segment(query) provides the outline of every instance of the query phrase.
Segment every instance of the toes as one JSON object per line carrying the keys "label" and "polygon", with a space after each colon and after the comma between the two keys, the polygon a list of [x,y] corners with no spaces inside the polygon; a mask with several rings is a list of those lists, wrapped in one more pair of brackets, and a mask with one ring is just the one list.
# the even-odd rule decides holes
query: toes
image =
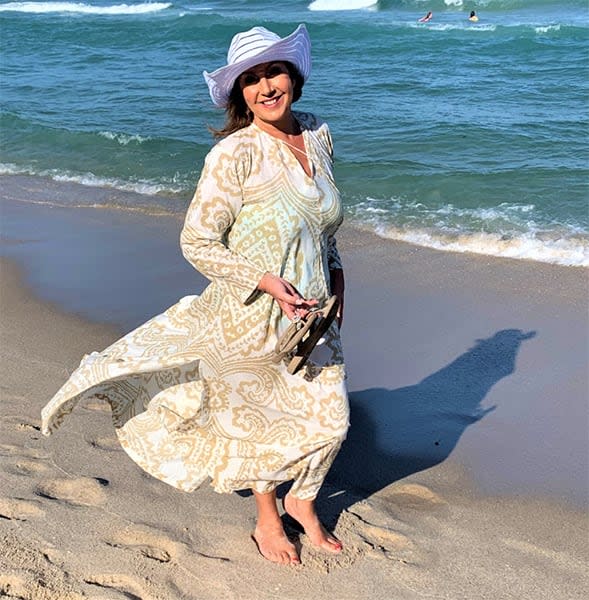
{"label": "toes", "polygon": [[[334,553],[338,553],[342,551],[343,547],[341,543],[341,542],[329,539],[328,541],[327,539],[327,548],[330,552]],[[322,547],[326,547],[325,545]]]}
{"label": "toes", "polygon": [[287,553],[281,552],[269,551],[261,552],[261,554],[265,559],[278,564],[287,564],[289,561]]}
{"label": "toes", "polygon": [[252,533],[251,538],[254,542],[261,556],[270,561],[279,564],[300,564],[300,560],[295,548],[287,539],[285,536],[284,540],[286,543],[282,544],[282,548],[277,547],[275,539],[273,543],[263,539],[257,538]]}
{"label": "toes", "polygon": [[322,526],[322,529],[318,536],[318,539],[316,539],[315,544],[317,546],[332,553],[338,553],[342,551],[343,545],[341,541],[331,534],[329,534]]}
{"label": "toes", "polygon": [[328,538],[316,545],[331,553],[338,553],[342,551],[343,547],[341,542],[331,539]]}

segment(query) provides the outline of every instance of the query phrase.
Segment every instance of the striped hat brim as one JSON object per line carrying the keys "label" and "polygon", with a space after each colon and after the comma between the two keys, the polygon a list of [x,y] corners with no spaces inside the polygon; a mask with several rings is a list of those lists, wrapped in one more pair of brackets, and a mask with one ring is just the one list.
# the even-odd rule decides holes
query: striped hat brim
{"label": "striped hat brim", "polygon": [[236,35],[233,39],[229,53],[227,65],[209,73],[204,70],[203,75],[208,86],[210,95],[213,102],[217,107],[226,107],[232,89],[237,78],[245,71],[259,64],[274,61],[286,61],[294,64],[305,81],[309,78],[311,67],[311,46],[308,33],[304,24],[300,24],[294,32],[285,38],[281,38],[263,28],[259,27]]}

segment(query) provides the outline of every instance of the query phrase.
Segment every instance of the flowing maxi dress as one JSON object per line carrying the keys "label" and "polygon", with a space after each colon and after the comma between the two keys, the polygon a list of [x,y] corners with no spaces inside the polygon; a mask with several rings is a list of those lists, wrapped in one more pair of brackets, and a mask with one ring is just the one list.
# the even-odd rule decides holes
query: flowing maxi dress
{"label": "flowing maxi dress", "polygon": [[274,347],[289,321],[271,296],[260,292],[256,286],[266,271],[289,280],[303,296],[323,301],[329,297],[329,269],[341,268],[334,235],[342,220],[342,208],[332,172],[332,143],[327,125],[309,114],[297,112],[313,176],[309,178],[288,146],[253,124],[219,141],[209,152],[181,234],[181,246],[185,258],[211,281],[200,296],[188,296],[103,350],[86,355],[78,368],[42,411],[42,433],[50,435],[79,401],[96,398],[109,401],[118,438],[127,454],[150,474],[183,491],[192,491],[209,478],[216,492],[227,492],[249,488],[263,493],[271,491],[283,481],[295,480],[290,493],[301,499],[314,499],[347,433],[349,418],[344,366],[338,325],[334,322],[304,368],[294,375],[288,374],[285,362],[275,362]]}

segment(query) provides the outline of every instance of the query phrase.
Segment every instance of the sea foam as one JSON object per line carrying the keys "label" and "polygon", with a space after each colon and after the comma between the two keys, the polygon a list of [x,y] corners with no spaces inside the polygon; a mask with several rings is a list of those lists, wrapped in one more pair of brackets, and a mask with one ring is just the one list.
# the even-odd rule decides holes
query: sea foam
{"label": "sea foam", "polygon": [[522,204],[518,205],[503,203],[496,206],[472,208],[462,208],[449,204],[433,208],[421,203],[396,200],[383,201],[370,198],[348,209],[352,221],[375,232],[379,236],[444,251],[467,252],[484,255],[537,261],[568,266],[589,266],[589,239],[583,227],[568,223],[540,224],[534,220],[536,208],[533,204]]}
{"label": "sea foam", "polygon": [[364,9],[373,7],[378,4],[378,0],[316,0],[307,7],[310,11],[331,11],[354,10]]}
{"label": "sea foam", "polygon": [[560,31],[560,24],[555,24],[557,25],[540,26],[534,27],[535,32],[539,34],[541,34]]}
{"label": "sea foam", "polygon": [[39,169],[23,166],[19,166],[9,163],[0,163],[0,175],[24,175],[38,177],[46,177],[56,182],[73,183],[89,187],[106,188],[136,193],[148,196],[164,195],[168,196],[179,195],[186,195],[192,182],[182,182],[179,176],[175,176],[166,181],[150,181],[146,180],[126,181],[121,179],[109,177],[101,177],[91,173],[74,173],[66,170],[52,169]]}
{"label": "sea foam", "polygon": [[578,238],[549,240],[536,238],[531,234],[523,234],[517,237],[506,238],[497,234],[481,233],[470,233],[453,236],[417,230],[404,230],[389,226],[380,226],[375,229],[375,233],[382,237],[398,240],[443,251],[478,254],[492,256],[536,261],[566,266],[589,267],[589,241]]}
{"label": "sea foam", "polygon": [[60,2],[12,2],[0,5],[0,12],[13,12],[34,13],[38,14],[45,13],[72,13],[102,15],[131,15],[142,14],[161,11],[172,6],[172,3],[143,3],[132,5],[122,4],[107,6],[100,6],[82,3]]}
{"label": "sea foam", "polygon": [[128,144],[133,143],[141,144],[148,141],[152,139],[151,137],[145,137],[138,135],[133,135],[121,133],[116,133],[108,131],[102,131],[97,134],[106,139],[114,141],[123,146],[127,146]]}

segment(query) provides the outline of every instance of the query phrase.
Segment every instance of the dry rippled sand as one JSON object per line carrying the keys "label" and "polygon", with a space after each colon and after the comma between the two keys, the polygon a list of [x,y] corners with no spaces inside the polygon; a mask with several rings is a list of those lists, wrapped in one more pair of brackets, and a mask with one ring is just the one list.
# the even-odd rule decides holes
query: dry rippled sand
{"label": "dry rippled sand", "polygon": [[[5,484],[0,502],[0,534],[2,542],[0,589],[5,597],[30,600],[92,598],[134,598],[163,600],[167,598],[256,598],[255,592],[236,584],[236,572],[257,571],[262,579],[269,568],[279,583],[284,578],[283,567],[272,566],[258,556],[248,538],[252,504],[241,497],[233,526],[217,529],[198,513],[198,503],[205,495],[207,502],[214,501],[210,492],[195,493],[191,514],[184,519],[180,513],[175,516],[175,526],[164,528],[156,512],[145,521],[135,521],[134,502],[149,505],[154,488],[148,478],[140,474],[138,478],[145,485],[120,501],[110,481],[102,477],[77,476],[66,472],[46,447],[48,443],[39,433],[39,420],[18,418],[12,415],[2,421],[2,439],[10,441],[0,446],[0,466]],[[396,498],[409,505],[418,506],[421,513],[438,511],[445,502],[428,488],[417,484],[401,484],[389,490],[389,495],[357,502],[339,516],[334,532],[347,543],[342,554],[334,556],[317,551],[287,518],[285,522],[289,534],[299,546],[304,566],[290,570],[287,576],[310,594],[316,593],[310,580],[349,570],[355,565],[372,562],[386,568],[387,563],[419,565],[425,557],[411,536],[411,528],[392,514],[390,501]],[[114,433],[108,434],[109,421],[101,418],[99,427],[106,435],[82,438],[77,432],[72,432],[86,448],[78,455],[92,458],[90,469],[103,474],[113,457],[122,457],[126,471],[136,469],[121,453],[117,455]],[[16,408],[23,398],[5,399],[4,408]],[[156,484],[159,502],[167,490]],[[101,407],[85,406],[101,414]],[[213,546],[205,541],[206,536],[216,541]],[[223,584],[223,577],[232,572],[232,576]],[[274,597],[261,591],[260,597]]]}

